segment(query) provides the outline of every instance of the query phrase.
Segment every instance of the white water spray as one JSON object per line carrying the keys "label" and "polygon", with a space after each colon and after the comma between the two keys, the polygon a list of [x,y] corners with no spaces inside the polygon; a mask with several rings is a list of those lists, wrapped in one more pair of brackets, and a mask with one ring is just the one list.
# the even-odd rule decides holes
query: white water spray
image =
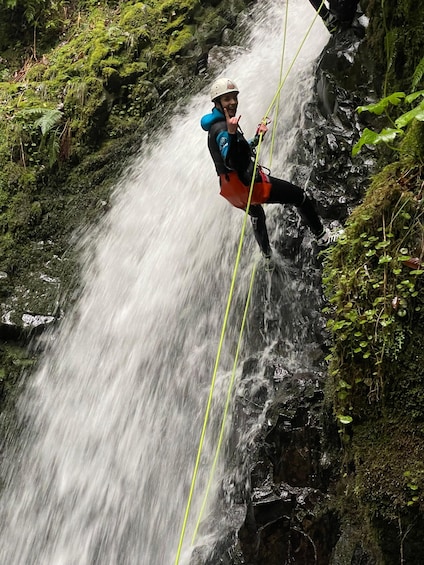
{"label": "white water spray", "polygon": [[[1,497],[0,564],[14,565],[171,565],[174,561],[226,303],[243,214],[232,208],[218,194],[218,183],[198,120],[211,108],[206,93],[193,98],[182,115],[176,115],[157,142],[135,160],[116,189],[112,209],[84,268],[83,292],[72,316],[65,322],[21,403],[22,414],[30,431],[24,445],[17,443],[15,456],[5,463],[6,485]],[[283,3],[274,0],[257,6],[252,20],[252,39],[247,48],[221,72],[235,79],[240,89],[239,106],[243,131],[252,136],[278,85],[284,11]],[[311,95],[313,63],[328,37],[317,21],[283,90],[279,122],[283,143],[273,152],[274,174],[284,176],[285,157],[295,137],[299,113]],[[290,6],[286,60],[290,62],[314,14],[307,0],[297,0]],[[235,299],[242,307],[252,260],[259,256],[248,225],[246,247]],[[188,563],[190,532],[203,492],[196,495],[182,563]],[[203,486],[215,445],[205,443],[205,464],[199,481]],[[226,346],[222,357],[223,373],[231,369],[233,351]]]}

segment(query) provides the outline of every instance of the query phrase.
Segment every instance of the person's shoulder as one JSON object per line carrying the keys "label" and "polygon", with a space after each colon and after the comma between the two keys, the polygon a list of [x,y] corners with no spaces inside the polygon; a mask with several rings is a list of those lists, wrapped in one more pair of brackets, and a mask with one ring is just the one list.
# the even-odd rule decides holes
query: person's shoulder
{"label": "person's shoulder", "polygon": [[217,108],[213,108],[211,112],[207,114],[202,117],[200,122],[201,126],[204,131],[210,131],[213,125],[219,122],[224,122],[225,125],[225,119],[223,115]]}

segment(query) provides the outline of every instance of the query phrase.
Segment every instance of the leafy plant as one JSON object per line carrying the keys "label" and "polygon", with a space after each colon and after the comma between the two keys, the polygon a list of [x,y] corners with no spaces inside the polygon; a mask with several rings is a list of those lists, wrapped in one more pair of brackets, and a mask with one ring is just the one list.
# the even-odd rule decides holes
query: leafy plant
{"label": "leafy plant", "polygon": [[412,89],[415,90],[424,75],[424,57],[423,57],[415,69],[412,81]]}
{"label": "leafy plant", "polygon": [[417,471],[413,472],[407,469],[403,474],[409,499],[406,506],[413,506],[418,504],[420,499],[420,486],[419,486],[422,482],[422,478],[423,472]]}
{"label": "leafy plant", "polygon": [[43,136],[46,136],[61,120],[63,115],[61,111],[56,109],[40,108],[30,108],[23,111],[22,114],[25,116],[33,116],[38,117],[34,123],[34,127],[39,127]]}
{"label": "leafy plant", "polygon": [[[365,145],[376,145],[382,142],[388,144],[400,136],[404,136],[404,129],[415,119],[420,121],[424,121],[424,100],[422,100],[412,109],[400,116],[393,122],[388,114],[388,109],[392,106],[397,106],[403,101],[410,104],[424,95],[424,90],[407,95],[403,92],[396,92],[382,99],[377,103],[364,106],[360,106],[356,109],[359,113],[366,111],[379,115],[386,113],[394,127],[382,129],[379,133],[373,131],[366,127],[358,141],[353,147],[352,154],[354,157],[361,149]],[[422,67],[424,68],[424,58]]]}
{"label": "leafy plant", "polygon": [[[29,125],[32,130],[39,128],[41,134],[41,138],[38,150],[41,151],[46,149],[50,167],[58,160],[60,149],[60,139],[67,126],[59,127],[63,117],[63,113],[59,109],[39,108],[30,108],[22,111],[20,116],[26,119],[27,118],[37,118]],[[34,142],[31,146],[35,146]]]}
{"label": "leafy plant", "polygon": [[422,208],[413,194],[404,192],[398,188],[397,199],[388,199],[384,192],[378,196],[382,203],[378,204],[375,196],[371,206],[378,206],[378,214],[373,214],[373,224],[369,223],[371,216],[362,210],[357,211],[346,226],[346,231],[336,247],[328,251],[324,272],[323,282],[329,301],[327,325],[334,338],[334,345],[327,359],[330,363],[330,371],[334,384],[336,414],[340,424],[349,425],[362,409],[357,406],[358,397],[367,398],[369,402],[378,400],[384,387],[384,375],[386,366],[399,358],[411,329],[410,324],[413,319],[420,286],[420,277],[424,272],[419,258],[416,263],[413,254],[424,236]]}

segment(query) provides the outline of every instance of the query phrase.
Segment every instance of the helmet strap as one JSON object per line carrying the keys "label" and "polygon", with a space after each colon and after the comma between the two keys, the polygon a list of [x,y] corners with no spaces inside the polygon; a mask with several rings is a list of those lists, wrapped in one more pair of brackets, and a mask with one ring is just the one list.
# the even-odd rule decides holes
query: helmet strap
{"label": "helmet strap", "polygon": [[220,101],[220,97],[216,98],[218,99],[215,99],[214,103],[215,107],[223,113],[223,109],[222,105]]}

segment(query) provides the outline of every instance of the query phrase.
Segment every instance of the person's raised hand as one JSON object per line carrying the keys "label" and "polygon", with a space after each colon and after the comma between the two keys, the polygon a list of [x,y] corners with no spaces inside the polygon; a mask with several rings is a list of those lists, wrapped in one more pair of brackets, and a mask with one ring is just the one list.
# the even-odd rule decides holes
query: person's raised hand
{"label": "person's raised hand", "polygon": [[237,117],[231,117],[229,116],[227,108],[224,108],[224,113],[226,120],[228,133],[231,134],[235,134],[237,131],[239,121],[241,117],[241,115]]}
{"label": "person's raised hand", "polygon": [[256,131],[256,135],[258,136],[262,135],[263,137],[268,130],[268,127],[266,126],[271,123],[271,119],[266,116],[258,126]]}
{"label": "person's raised hand", "polygon": [[260,123],[256,131],[256,135],[266,135],[264,134],[268,131],[268,127],[264,123]]}

